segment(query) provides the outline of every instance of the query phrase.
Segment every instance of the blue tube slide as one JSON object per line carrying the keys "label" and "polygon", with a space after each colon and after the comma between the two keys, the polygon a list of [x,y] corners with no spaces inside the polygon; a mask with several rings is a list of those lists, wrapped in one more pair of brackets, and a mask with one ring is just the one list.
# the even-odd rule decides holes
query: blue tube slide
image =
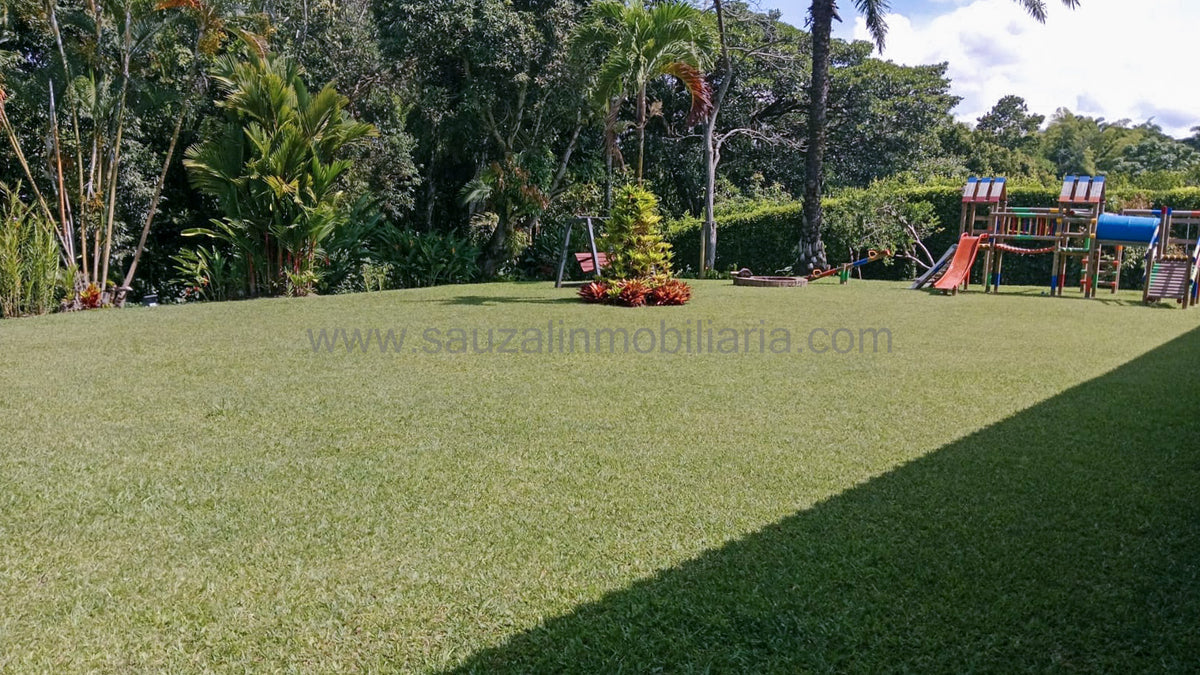
{"label": "blue tube slide", "polygon": [[1159,219],[1150,217],[1127,216],[1105,213],[1100,215],[1097,224],[1097,237],[1100,241],[1117,242],[1148,245],[1151,241],[1160,224]]}

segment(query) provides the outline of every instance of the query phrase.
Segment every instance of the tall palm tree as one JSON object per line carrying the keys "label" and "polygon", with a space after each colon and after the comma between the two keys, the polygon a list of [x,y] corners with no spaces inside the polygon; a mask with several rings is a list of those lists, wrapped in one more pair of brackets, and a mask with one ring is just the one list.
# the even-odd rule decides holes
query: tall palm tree
{"label": "tall palm tree", "polygon": [[267,53],[247,35],[247,56],[244,61],[231,54],[219,58],[211,73],[224,95],[217,105],[226,111],[226,125],[186,151],[184,164],[194,189],[217,199],[225,218],[211,220],[212,228],[192,228],[184,235],[202,235],[225,241],[238,252],[246,266],[249,293],[287,291],[307,293],[315,280],[315,264],[321,244],[349,219],[349,205],[340,180],[353,166],[347,151],[361,139],[377,132],[371,125],[356,121],[346,110],[350,101],[328,85],[313,95],[303,83],[301,66],[291,58]]}
{"label": "tall palm tree", "polygon": [[[821,199],[823,188],[823,163],[826,139],[832,21],[839,18],[837,0],[813,0],[810,9],[812,40],[812,67],[811,71],[809,120],[803,212],[803,227],[797,269],[811,270],[826,265],[825,252],[821,237],[822,218]],[[890,8],[890,0],[854,0],[855,9],[864,16],[868,31],[879,49],[883,49],[887,32],[886,15]],[[1014,0],[1039,22],[1045,22],[1047,5],[1046,0]],[[1080,0],[1062,0],[1063,4],[1072,9],[1078,7]]]}
{"label": "tall palm tree", "polygon": [[577,44],[585,49],[600,49],[605,57],[596,77],[596,96],[610,109],[608,119],[613,119],[622,99],[629,93],[635,97],[637,119],[638,145],[637,177],[640,184],[643,174],[645,129],[647,121],[647,86],[654,79],[668,75],[681,82],[691,95],[690,125],[706,116],[711,100],[711,92],[702,72],[711,62],[714,42],[711,32],[700,11],[686,3],[672,0],[646,8],[640,0],[630,0],[630,4],[613,0],[603,0],[590,7],[591,20],[586,22],[576,36]]}

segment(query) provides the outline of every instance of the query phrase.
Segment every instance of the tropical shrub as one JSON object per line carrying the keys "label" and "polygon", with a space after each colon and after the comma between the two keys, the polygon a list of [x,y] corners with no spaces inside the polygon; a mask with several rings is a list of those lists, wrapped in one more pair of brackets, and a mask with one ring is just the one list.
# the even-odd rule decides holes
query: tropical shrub
{"label": "tropical shrub", "polygon": [[639,186],[627,185],[614,198],[614,206],[598,245],[607,253],[609,264],[602,272],[601,280],[585,285],[580,291],[580,297],[586,302],[615,304],[632,307],[660,304],[683,304],[691,296],[688,286],[672,278],[670,244],[665,241],[660,228],[661,218],[657,212],[657,200],[652,193]]}
{"label": "tropical shrub", "polygon": [[480,274],[478,263],[480,250],[466,238],[452,234],[421,233],[395,228],[383,228],[377,234],[372,244],[373,260],[379,263],[390,265],[392,269],[391,283],[393,288],[409,288],[471,282]]}
{"label": "tropical shrub", "polygon": [[90,282],[79,295],[79,303],[82,308],[87,309],[96,309],[102,306],[103,300],[101,289],[97,283]]}
{"label": "tropical shrub", "polygon": [[548,198],[542,191],[534,174],[524,165],[525,157],[519,153],[506,155],[505,160],[491,162],[459,191],[462,205],[483,209],[487,217],[481,221],[477,220],[473,225],[488,224],[479,242],[482,253],[481,271],[488,279],[501,272],[503,267],[514,261],[529,242],[529,225],[548,204]]}
{"label": "tropical shrub", "polygon": [[615,279],[636,278],[647,278],[659,275],[671,276],[671,245],[664,240],[660,226],[662,220],[657,211],[657,198],[650,191],[635,185],[626,185],[615,194],[612,212],[598,246],[608,253],[608,266],[602,274],[607,278]]}
{"label": "tropical shrub", "polygon": [[390,280],[394,273],[394,266],[388,263],[378,264],[369,261],[363,263],[360,269],[360,273],[364,289],[366,292],[387,290],[391,287]]}
{"label": "tropical shrub", "polygon": [[197,301],[202,300],[223,301],[235,297],[242,277],[241,262],[214,246],[208,248],[201,246],[194,249],[185,249],[171,257],[177,277],[173,280],[175,285],[183,288],[179,299],[186,301]]}
{"label": "tropical shrub", "polygon": [[19,193],[21,186],[12,189],[0,183],[0,316],[7,317],[43,314],[52,310],[59,285],[60,257],[54,224],[39,210],[21,200]]}
{"label": "tropical shrub", "polygon": [[303,84],[301,67],[290,58],[262,53],[250,47],[244,61],[228,56],[219,59],[212,75],[225,95],[218,104],[225,112],[225,122],[203,142],[187,149],[185,162],[193,187],[217,200],[225,216],[211,221],[212,228],[190,230],[187,234],[203,234],[227,243],[244,262],[248,294],[276,293],[305,294],[312,291],[318,278],[316,263],[328,238],[349,220],[350,202],[340,182],[353,163],[345,157],[354,144],[375,131],[371,125],[356,122],[345,109],[349,102],[329,85],[313,96]]}
{"label": "tropical shrub", "polygon": [[[325,255],[319,261],[319,273],[318,290],[324,294],[355,292],[376,288],[366,283],[365,266],[375,264],[377,256],[373,245],[380,231],[389,226],[377,205],[368,197],[360,197],[350,208],[350,214],[345,224],[333,232],[323,245]],[[384,285],[390,288],[385,280]]]}

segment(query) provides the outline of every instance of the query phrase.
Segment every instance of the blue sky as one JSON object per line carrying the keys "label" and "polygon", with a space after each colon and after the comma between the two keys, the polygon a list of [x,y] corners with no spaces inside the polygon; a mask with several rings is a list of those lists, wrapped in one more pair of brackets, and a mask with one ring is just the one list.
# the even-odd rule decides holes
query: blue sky
{"label": "blue sky", "polygon": [[[1059,107],[1111,120],[1130,119],[1136,124],[1151,118],[1169,133],[1181,137],[1191,135],[1190,128],[1200,125],[1200,87],[1193,86],[1200,68],[1200,59],[1194,55],[1195,28],[1200,26],[1200,2],[1193,0],[1081,0],[1081,8],[1071,12],[1056,0],[1050,0],[1047,24],[1037,24],[1014,0],[892,0],[888,41],[882,58],[909,65],[949,61],[954,93],[964,99],[954,113],[962,120],[972,122],[1006,94],[1024,96],[1033,111],[1049,116]],[[838,2],[845,23],[835,26],[835,35],[844,39],[867,39],[867,33],[850,0]],[[776,6],[788,22],[803,27],[809,2],[805,0],[759,0],[766,7]]]}

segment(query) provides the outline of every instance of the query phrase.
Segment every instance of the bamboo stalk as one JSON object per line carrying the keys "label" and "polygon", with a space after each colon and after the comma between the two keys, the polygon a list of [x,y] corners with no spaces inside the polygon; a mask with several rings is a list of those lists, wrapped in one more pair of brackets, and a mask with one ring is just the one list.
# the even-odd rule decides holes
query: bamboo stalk
{"label": "bamboo stalk", "polygon": [[74,265],[74,245],[72,228],[67,216],[67,197],[65,181],[63,172],[60,140],[54,93],[53,80],[49,84],[49,104],[56,171],[58,203],[60,219],[59,224],[59,238],[65,262],[69,265]]}
{"label": "bamboo stalk", "polygon": [[48,220],[54,222],[54,217],[45,199],[37,185],[19,142],[15,134],[15,130],[6,114],[5,98],[0,97],[0,123],[4,128],[10,143],[18,160],[42,209]]}
{"label": "bamboo stalk", "polygon": [[[102,228],[96,227],[94,233],[92,263],[92,276],[88,278],[90,283],[97,283],[99,280],[97,275],[99,268],[101,237]],[[98,184],[103,188],[105,177],[105,170],[103,162],[98,162],[96,169],[98,172]],[[92,196],[94,197],[97,188],[93,185]]]}
{"label": "bamboo stalk", "polygon": [[[83,218],[85,213],[85,190],[83,154],[79,120],[78,101],[72,101],[68,95],[68,102],[73,102],[70,107],[71,113],[72,129],[75,141],[76,167],[78,184],[80,217]],[[69,91],[73,80],[60,29],[57,21],[56,0],[47,0],[47,12],[51,28],[54,35],[63,71],[65,91]],[[80,230],[80,245],[84,248],[83,235],[83,225],[81,221]],[[71,212],[69,199],[67,201],[68,212]]]}
{"label": "bamboo stalk", "polygon": [[131,7],[128,0],[125,5],[124,50],[122,65],[122,84],[116,119],[116,133],[113,147],[111,168],[109,174],[109,190],[104,240],[104,254],[102,260],[102,271],[98,279],[102,292],[107,283],[116,206],[116,188],[119,181],[119,173],[121,149],[124,127],[124,120],[129,80],[130,80],[129,67],[132,54],[132,28]]}
{"label": "bamboo stalk", "polygon": [[[155,189],[130,266],[117,293],[117,305],[123,304],[125,297],[124,288],[129,288],[136,273],[140,258],[144,251],[149,232],[154,220],[181,131],[193,97],[199,88],[193,85],[189,93],[181,102],[163,165],[158,178]],[[201,60],[201,45],[207,34],[207,26],[201,22],[193,51],[193,66],[187,81],[194,83],[198,80]]]}

